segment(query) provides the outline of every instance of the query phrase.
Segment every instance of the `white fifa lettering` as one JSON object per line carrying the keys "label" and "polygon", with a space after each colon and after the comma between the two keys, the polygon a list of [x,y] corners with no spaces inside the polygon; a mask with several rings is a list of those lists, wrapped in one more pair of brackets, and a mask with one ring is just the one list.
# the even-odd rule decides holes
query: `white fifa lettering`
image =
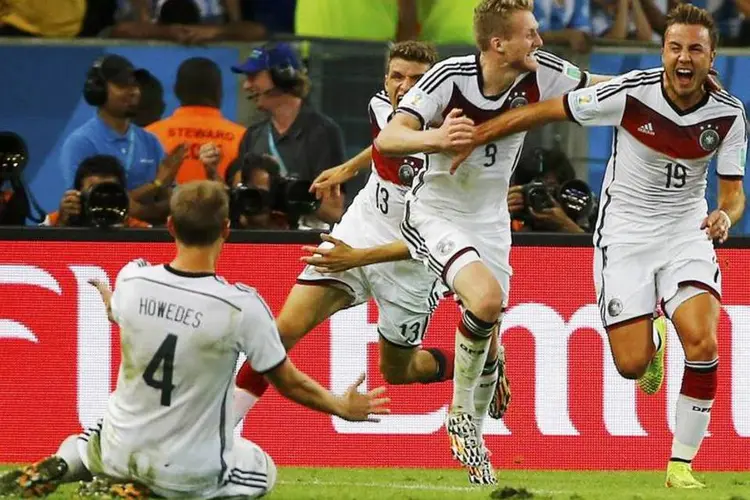
{"label": "white fifa lettering", "polygon": [[[0,265],[0,285],[7,284],[20,284],[37,286],[49,290],[61,296],[62,293],[60,286],[56,279],[46,271],[35,266],[25,265]],[[0,319],[0,338],[4,338],[21,339],[36,343],[38,342],[36,335],[26,326],[12,319]]]}
{"label": "white fifa lettering", "polygon": [[742,305],[723,306],[731,322],[731,385],[730,389],[732,400],[732,414],[735,430],[740,437],[745,438],[750,437],[750,394],[747,384],[750,379],[750,364],[748,360],[750,356],[750,324],[748,320],[750,316],[750,307]]}
{"label": "white fifa lettering", "polygon": [[[331,391],[341,395],[355,380],[361,372],[368,373],[368,364],[367,349],[369,344],[378,342],[377,326],[367,322],[367,303],[338,312],[330,320],[331,344],[330,364],[331,368]],[[447,411],[447,404],[437,410],[423,414],[398,415],[394,414],[380,416],[380,422],[351,422],[335,417],[331,417],[333,426],[336,432],[344,434],[430,434],[439,430],[443,424]],[[368,390],[366,379],[360,390]]]}
{"label": "white fifa lettering", "polygon": [[92,426],[104,415],[108,398],[110,394],[111,352],[111,329],[104,304],[98,292],[88,281],[95,278],[109,286],[110,282],[107,273],[98,266],[81,266],[71,265],[70,270],[75,276],[77,285],[78,309],[77,383],[78,391],[77,405],[79,421],[83,429]]}

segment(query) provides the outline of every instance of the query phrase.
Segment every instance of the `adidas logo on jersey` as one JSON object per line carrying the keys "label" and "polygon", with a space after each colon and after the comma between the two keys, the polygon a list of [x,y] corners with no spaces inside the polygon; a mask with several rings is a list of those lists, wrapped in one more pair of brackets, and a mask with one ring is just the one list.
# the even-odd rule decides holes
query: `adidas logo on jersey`
{"label": "adidas logo on jersey", "polygon": [[641,126],[637,129],[639,133],[640,132],[649,135],[655,135],[655,133],[651,122],[650,122]]}

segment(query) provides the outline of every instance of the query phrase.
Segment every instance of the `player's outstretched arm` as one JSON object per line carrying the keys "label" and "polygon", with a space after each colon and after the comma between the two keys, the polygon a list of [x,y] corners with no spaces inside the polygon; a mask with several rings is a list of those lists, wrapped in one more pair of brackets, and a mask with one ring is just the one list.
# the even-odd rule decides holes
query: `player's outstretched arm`
{"label": "player's outstretched arm", "polygon": [[439,128],[432,128],[425,130],[421,130],[421,124],[416,117],[402,112],[396,114],[393,118],[379,134],[374,143],[375,147],[383,154],[389,156],[404,156],[422,152],[427,153],[457,151],[472,144],[475,129],[473,121],[462,114],[462,110],[454,108],[449,113]]}
{"label": "player's outstretched arm", "polygon": [[92,279],[88,281],[91,285],[95,287],[101,296],[106,308],[107,316],[110,322],[114,323],[116,322],[113,316],[112,311],[111,302],[112,296],[112,292],[105,283],[97,279]]}
{"label": "player's outstretched arm", "polygon": [[314,179],[310,188],[310,192],[315,193],[319,200],[329,189],[336,189],[342,184],[352,179],[361,171],[370,167],[372,156],[372,146],[368,146],[353,158],[342,164],[325,170]]}
{"label": "player's outstretched arm", "polygon": [[469,155],[474,148],[512,134],[532,129],[549,123],[569,119],[564,103],[567,96],[562,96],[510,110],[476,127],[473,143],[467,147],[463,147],[453,158],[450,172],[454,173],[458,167]]}
{"label": "player's outstretched arm", "polygon": [[386,406],[391,400],[386,397],[381,397],[386,391],[385,387],[378,387],[366,393],[359,393],[357,389],[365,379],[365,374],[360,375],[357,381],[349,387],[343,396],[336,396],[294,366],[288,357],[283,363],[265,374],[270,383],[284,396],[306,407],[329,414],[338,416],[348,421],[372,421],[376,422],[380,419],[372,415],[389,414],[391,410]]}
{"label": "player's outstretched arm", "polygon": [[704,220],[701,228],[705,229],[706,233],[711,240],[716,240],[720,243],[725,242],[729,236],[729,229],[741,218],[744,211],[746,200],[743,188],[743,182],[741,178],[737,179],[733,178],[723,178],[719,177],[718,208],[708,215]]}
{"label": "player's outstretched arm", "polygon": [[408,248],[404,242],[399,240],[381,246],[366,248],[354,248],[324,232],[321,236],[322,241],[333,243],[334,247],[328,248],[322,248],[310,246],[304,246],[302,250],[313,255],[302,256],[301,261],[314,266],[317,271],[325,273],[334,272],[341,272],[353,268],[379,263],[403,260],[407,260],[411,257]]}

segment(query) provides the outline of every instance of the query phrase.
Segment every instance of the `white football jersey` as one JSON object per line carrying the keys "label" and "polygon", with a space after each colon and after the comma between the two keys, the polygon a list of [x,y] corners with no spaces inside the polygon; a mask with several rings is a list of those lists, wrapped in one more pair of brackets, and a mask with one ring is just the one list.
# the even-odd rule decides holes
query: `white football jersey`
{"label": "white football jersey", "polygon": [[721,176],[743,178],[747,151],[747,124],[742,102],[725,91],[710,92],[693,108],[682,111],[670,101],[663,88],[663,67],[646,70],[636,70],[596,86],[572,92],[564,99],[566,110],[573,121],[585,126],[609,125],[615,127],[612,152],[604,178],[598,223],[594,235],[594,244],[602,248],[611,243],[637,243],[641,241],[652,241],[655,236],[668,236],[680,232],[697,231],[708,210],[705,195],[708,165],[713,157],[717,156],[717,173]]}
{"label": "white football jersey", "polygon": [[[403,157],[390,157],[383,155],[373,146],[372,151],[371,173],[366,188],[357,196],[365,196],[372,217],[367,221],[369,227],[378,239],[373,244],[387,243],[401,238],[399,226],[403,218],[406,194],[412,185],[412,181],[425,165],[425,155],[420,153]],[[371,98],[368,108],[368,113],[373,141],[395,113],[386,91],[381,90]]]}
{"label": "white football jersey", "polygon": [[245,353],[251,365],[262,374],[284,363],[286,355],[269,308],[255,290],[240,284],[232,285],[213,274],[180,272],[166,265],[150,265],[141,259],[127,264],[118,275],[111,303],[113,317],[120,326],[121,360],[116,389],[109,399],[101,433],[102,460],[108,467],[127,477],[146,477],[152,483],[169,490],[197,492],[214,489],[226,479],[233,439],[232,392],[236,363],[240,352]]}
{"label": "white football jersey", "polygon": [[[446,59],[432,67],[403,98],[397,111],[417,118],[422,126],[440,122],[453,108],[458,108],[478,125],[510,109],[564,94],[588,83],[588,75],[570,63],[544,51],[537,51],[538,71],[520,74],[508,91],[496,96],[485,96],[482,92],[483,85],[478,54]],[[525,135],[523,131],[476,148],[455,173],[450,176],[451,156],[440,153],[427,155],[427,166],[417,178],[409,196],[418,200],[420,205],[446,219],[468,219],[498,220],[502,223],[499,229],[509,231],[509,216],[506,201],[510,178],[518,162]]]}

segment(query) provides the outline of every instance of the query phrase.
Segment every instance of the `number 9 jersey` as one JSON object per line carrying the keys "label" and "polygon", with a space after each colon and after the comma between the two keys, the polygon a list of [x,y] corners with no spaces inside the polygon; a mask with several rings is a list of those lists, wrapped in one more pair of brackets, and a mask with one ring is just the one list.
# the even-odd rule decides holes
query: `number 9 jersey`
{"label": "number 9 jersey", "polygon": [[745,111],[741,101],[724,91],[707,92],[702,100],[690,109],[680,110],[667,97],[663,88],[663,68],[632,71],[608,82],[569,93],[563,101],[570,119],[584,126],[615,125],[612,152],[605,174],[599,218],[594,236],[594,244],[601,248],[613,243],[634,243],[651,241],[656,237],[699,231],[701,223],[707,212],[705,194],[709,162],[716,156],[718,176],[739,179],[743,177],[747,151]]}

